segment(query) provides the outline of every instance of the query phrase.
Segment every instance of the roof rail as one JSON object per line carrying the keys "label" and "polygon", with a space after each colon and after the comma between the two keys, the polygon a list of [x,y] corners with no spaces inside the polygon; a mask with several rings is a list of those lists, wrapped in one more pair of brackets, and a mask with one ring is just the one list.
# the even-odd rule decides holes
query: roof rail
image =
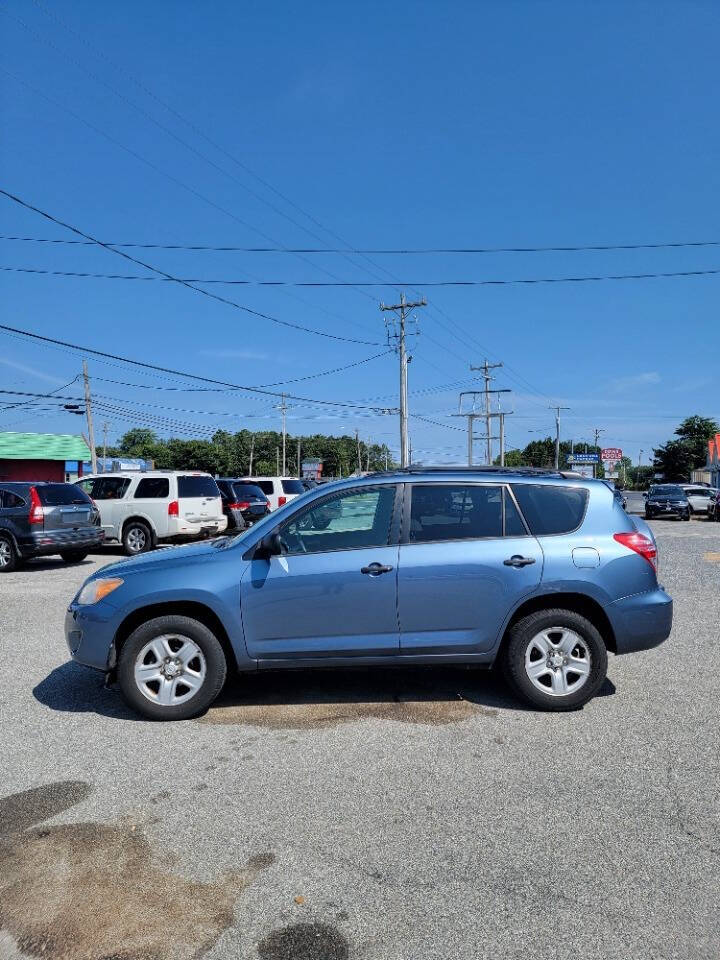
{"label": "roof rail", "polygon": [[413,464],[404,468],[400,468],[399,472],[416,473],[441,473],[445,472],[460,473],[493,473],[547,476],[568,476],[579,477],[580,475],[561,471],[551,468],[546,468],[527,466],[517,466],[513,467],[494,465],[480,465],[476,466],[458,465],[431,465]]}

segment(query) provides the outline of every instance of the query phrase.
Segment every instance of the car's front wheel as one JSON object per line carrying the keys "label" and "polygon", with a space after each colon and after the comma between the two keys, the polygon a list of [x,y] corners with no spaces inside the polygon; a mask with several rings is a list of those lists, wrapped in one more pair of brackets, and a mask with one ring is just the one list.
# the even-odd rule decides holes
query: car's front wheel
{"label": "car's front wheel", "polygon": [[135,710],[152,720],[178,720],[191,718],[204,712],[217,697],[225,681],[228,666],[221,644],[208,627],[189,617],[171,615],[153,619],[137,628],[122,646],[118,662],[117,677],[124,697]]}
{"label": "car's front wheel", "polygon": [[607,650],[600,633],[588,619],[573,611],[561,609],[548,609],[531,614],[517,622],[512,628],[504,652],[504,667],[509,683],[522,698],[535,706],[545,710],[560,711],[577,709],[589,701],[597,692],[605,678],[607,670]]}

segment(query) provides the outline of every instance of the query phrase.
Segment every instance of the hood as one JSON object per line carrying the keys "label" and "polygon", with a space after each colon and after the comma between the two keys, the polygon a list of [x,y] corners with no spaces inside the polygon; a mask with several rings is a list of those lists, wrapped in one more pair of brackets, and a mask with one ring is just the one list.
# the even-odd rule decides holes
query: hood
{"label": "hood", "polygon": [[171,567],[194,560],[201,562],[210,559],[218,554],[218,550],[214,545],[214,541],[199,541],[191,544],[159,548],[155,550],[109,564],[99,570],[93,578],[107,575],[106,571],[112,571],[112,575],[124,576],[133,573],[142,573],[150,567],[155,571],[163,567]]}

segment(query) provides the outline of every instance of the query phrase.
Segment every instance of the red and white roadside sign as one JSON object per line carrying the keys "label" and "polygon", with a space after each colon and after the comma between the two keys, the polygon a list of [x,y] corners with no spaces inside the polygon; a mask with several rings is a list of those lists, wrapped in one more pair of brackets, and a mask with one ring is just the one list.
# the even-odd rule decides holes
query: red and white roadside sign
{"label": "red and white roadside sign", "polygon": [[623,454],[621,448],[605,448],[601,450],[601,461],[618,461],[622,459]]}

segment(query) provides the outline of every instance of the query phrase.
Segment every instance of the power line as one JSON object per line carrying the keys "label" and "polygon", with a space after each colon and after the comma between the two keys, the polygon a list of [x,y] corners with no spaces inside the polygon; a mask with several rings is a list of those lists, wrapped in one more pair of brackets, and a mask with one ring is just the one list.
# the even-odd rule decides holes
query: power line
{"label": "power line", "polygon": [[[32,274],[71,278],[163,282],[174,282],[186,285],[195,283],[247,286],[321,288],[394,287],[399,285],[394,281],[298,281],[212,278],[179,278],[172,276],[147,276],[52,270],[36,268],[0,266],[0,271],[27,274]],[[720,274],[720,269],[669,271],[649,273],[583,276],[548,278],[485,279],[475,280],[441,280],[409,281],[401,285],[409,287],[456,287],[499,286],[523,284],[543,284],[652,279],[703,276]],[[283,322],[245,308],[241,308],[279,323]],[[315,334],[320,332],[307,328],[299,328]],[[367,342],[354,340],[355,344]]]}
{"label": "power line", "polygon": [[[177,370],[109,353],[85,346],[75,344],[17,328],[4,324],[0,324],[0,329],[15,334],[19,334],[36,341],[70,348],[82,353],[124,362],[134,366],[199,381],[226,387],[241,391],[276,397],[281,397],[282,393],[258,387],[247,385],[242,385]],[[385,408],[372,407],[344,401],[329,401],[292,395],[285,393],[286,398],[317,405],[347,407],[357,409],[371,409],[376,410]]]}
{"label": "power line", "polygon": [[[108,245],[119,248],[178,250],[198,252],[224,252],[296,254],[317,255],[335,254],[344,255],[351,253],[359,255],[422,255],[437,254],[448,255],[562,252],[619,251],[720,247],[720,241],[706,241],[690,241],[655,243],[619,244],[597,244],[554,246],[496,247],[360,248],[345,249],[330,247],[243,246],[231,245],[125,242],[105,241]],[[0,241],[10,241],[73,245],[93,245],[86,241],[57,238],[44,238],[0,235]]]}
{"label": "power line", "polygon": [[280,319],[245,306],[237,302],[197,287],[186,281],[175,277],[156,267],[134,257],[99,240],[22,199],[4,189],[0,189],[0,194],[6,197],[19,205],[72,232],[92,242],[114,254],[138,265],[165,279],[179,284],[209,298],[233,307],[243,312],[284,326],[331,339],[360,344],[377,346],[376,342],[348,338],[296,324],[292,322]]}

